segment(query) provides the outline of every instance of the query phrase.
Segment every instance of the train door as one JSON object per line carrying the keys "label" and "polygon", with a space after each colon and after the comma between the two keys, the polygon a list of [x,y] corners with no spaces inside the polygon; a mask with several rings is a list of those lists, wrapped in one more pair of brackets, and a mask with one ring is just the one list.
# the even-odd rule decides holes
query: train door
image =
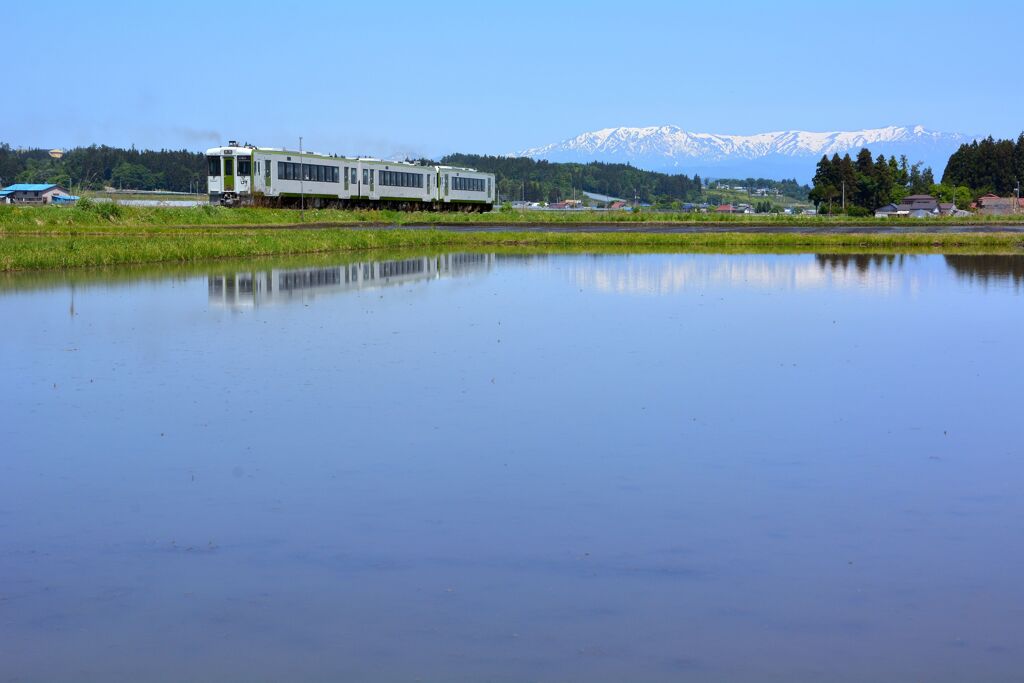
{"label": "train door", "polygon": [[224,157],[223,162],[223,190],[226,192],[235,192],[235,176],[234,157]]}
{"label": "train door", "polygon": [[251,189],[252,173],[252,165],[253,159],[251,155],[241,155],[236,158],[236,179],[237,191],[240,193],[249,193]]}

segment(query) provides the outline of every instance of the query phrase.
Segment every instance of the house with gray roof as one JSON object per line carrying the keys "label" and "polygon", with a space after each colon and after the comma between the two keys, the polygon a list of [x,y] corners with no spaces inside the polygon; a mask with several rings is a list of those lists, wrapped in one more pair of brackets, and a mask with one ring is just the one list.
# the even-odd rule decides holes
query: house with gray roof
{"label": "house with gray roof", "polygon": [[889,204],[875,210],[875,218],[902,217],[913,217],[917,218],[941,215],[942,211],[938,200],[930,195],[911,195],[906,197],[898,204]]}

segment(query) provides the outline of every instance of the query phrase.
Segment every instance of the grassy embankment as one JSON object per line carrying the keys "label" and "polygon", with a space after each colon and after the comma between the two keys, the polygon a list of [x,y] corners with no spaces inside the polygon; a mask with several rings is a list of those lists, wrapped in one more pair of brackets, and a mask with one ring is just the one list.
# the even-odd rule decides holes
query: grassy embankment
{"label": "grassy embankment", "polygon": [[97,203],[90,206],[50,207],[0,206],[0,234],[23,232],[42,232],[72,228],[123,228],[209,226],[236,226],[289,227],[298,225],[321,226],[470,225],[572,225],[605,224],[690,225],[729,225],[776,227],[902,226],[911,229],[920,226],[947,225],[995,225],[1024,222],[1024,215],[1004,217],[976,216],[965,218],[946,217],[906,220],[772,214],[749,215],[607,211],[497,211],[481,214],[352,210],[307,210],[303,219],[298,211],[289,209],[247,208],[230,209],[207,206],[185,208],[124,206],[108,203]]}
{"label": "grassy embankment", "polygon": [[[917,250],[968,253],[1024,253],[1024,235],[1004,233],[915,234],[910,232],[883,234],[782,234],[775,232],[738,233],[732,232],[685,234],[653,233],[628,233],[477,232],[433,230],[404,231],[364,229],[277,230],[265,229],[268,219],[282,220],[281,211],[262,209],[231,210],[161,209],[126,207],[108,217],[94,209],[0,207],[0,271],[8,271],[156,263],[192,263],[217,259],[307,254],[484,249],[493,250],[509,247],[555,250],[673,251],[722,250],[820,251],[824,250],[895,251]],[[399,220],[389,221],[391,214],[380,212],[308,212],[370,216],[372,220],[363,224],[421,223],[425,217],[434,218],[437,214],[396,214]],[[458,222],[464,215],[445,215],[442,222]],[[493,224],[517,225],[504,214],[506,221],[492,220]],[[253,220],[251,227],[226,227],[244,225],[246,220]],[[284,212],[292,219],[295,212]]]}

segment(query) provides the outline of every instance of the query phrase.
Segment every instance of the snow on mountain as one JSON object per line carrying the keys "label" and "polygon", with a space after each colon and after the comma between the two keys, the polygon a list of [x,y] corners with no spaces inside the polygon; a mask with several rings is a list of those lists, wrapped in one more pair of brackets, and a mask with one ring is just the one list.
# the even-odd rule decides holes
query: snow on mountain
{"label": "snow on mountain", "polygon": [[777,131],[752,135],[730,135],[688,132],[675,125],[640,128],[618,127],[585,133],[561,142],[525,150],[514,155],[557,161],[600,161],[626,163],[653,170],[722,175],[742,173],[743,177],[751,175],[777,175],[783,169],[803,181],[813,175],[815,162],[823,155],[854,153],[867,146],[875,154],[907,154],[911,162],[922,160],[940,174],[948,157],[959,145],[972,139],[964,135],[930,131],[921,126],[897,126],[848,132]]}

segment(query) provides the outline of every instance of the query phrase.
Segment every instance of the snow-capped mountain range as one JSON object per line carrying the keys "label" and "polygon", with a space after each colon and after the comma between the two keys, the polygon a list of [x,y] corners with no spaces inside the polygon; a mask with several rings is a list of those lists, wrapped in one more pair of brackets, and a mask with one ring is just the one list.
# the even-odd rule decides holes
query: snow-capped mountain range
{"label": "snow-capped mountain range", "polygon": [[803,182],[813,176],[815,165],[822,155],[854,153],[867,146],[874,155],[906,154],[910,162],[922,161],[940,176],[948,158],[960,145],[974,138],[962,134],[931,131],[919,126],[899,126],[844,132],[779,131],[750,135],[732,135],[688,132],[677,126],[662,126],[638,128],[620,127],[585,133],[561,142],[525,150],[513,155],[558,161],[630,163],[638,167],[652,170],[722,177],[795,177]]}

